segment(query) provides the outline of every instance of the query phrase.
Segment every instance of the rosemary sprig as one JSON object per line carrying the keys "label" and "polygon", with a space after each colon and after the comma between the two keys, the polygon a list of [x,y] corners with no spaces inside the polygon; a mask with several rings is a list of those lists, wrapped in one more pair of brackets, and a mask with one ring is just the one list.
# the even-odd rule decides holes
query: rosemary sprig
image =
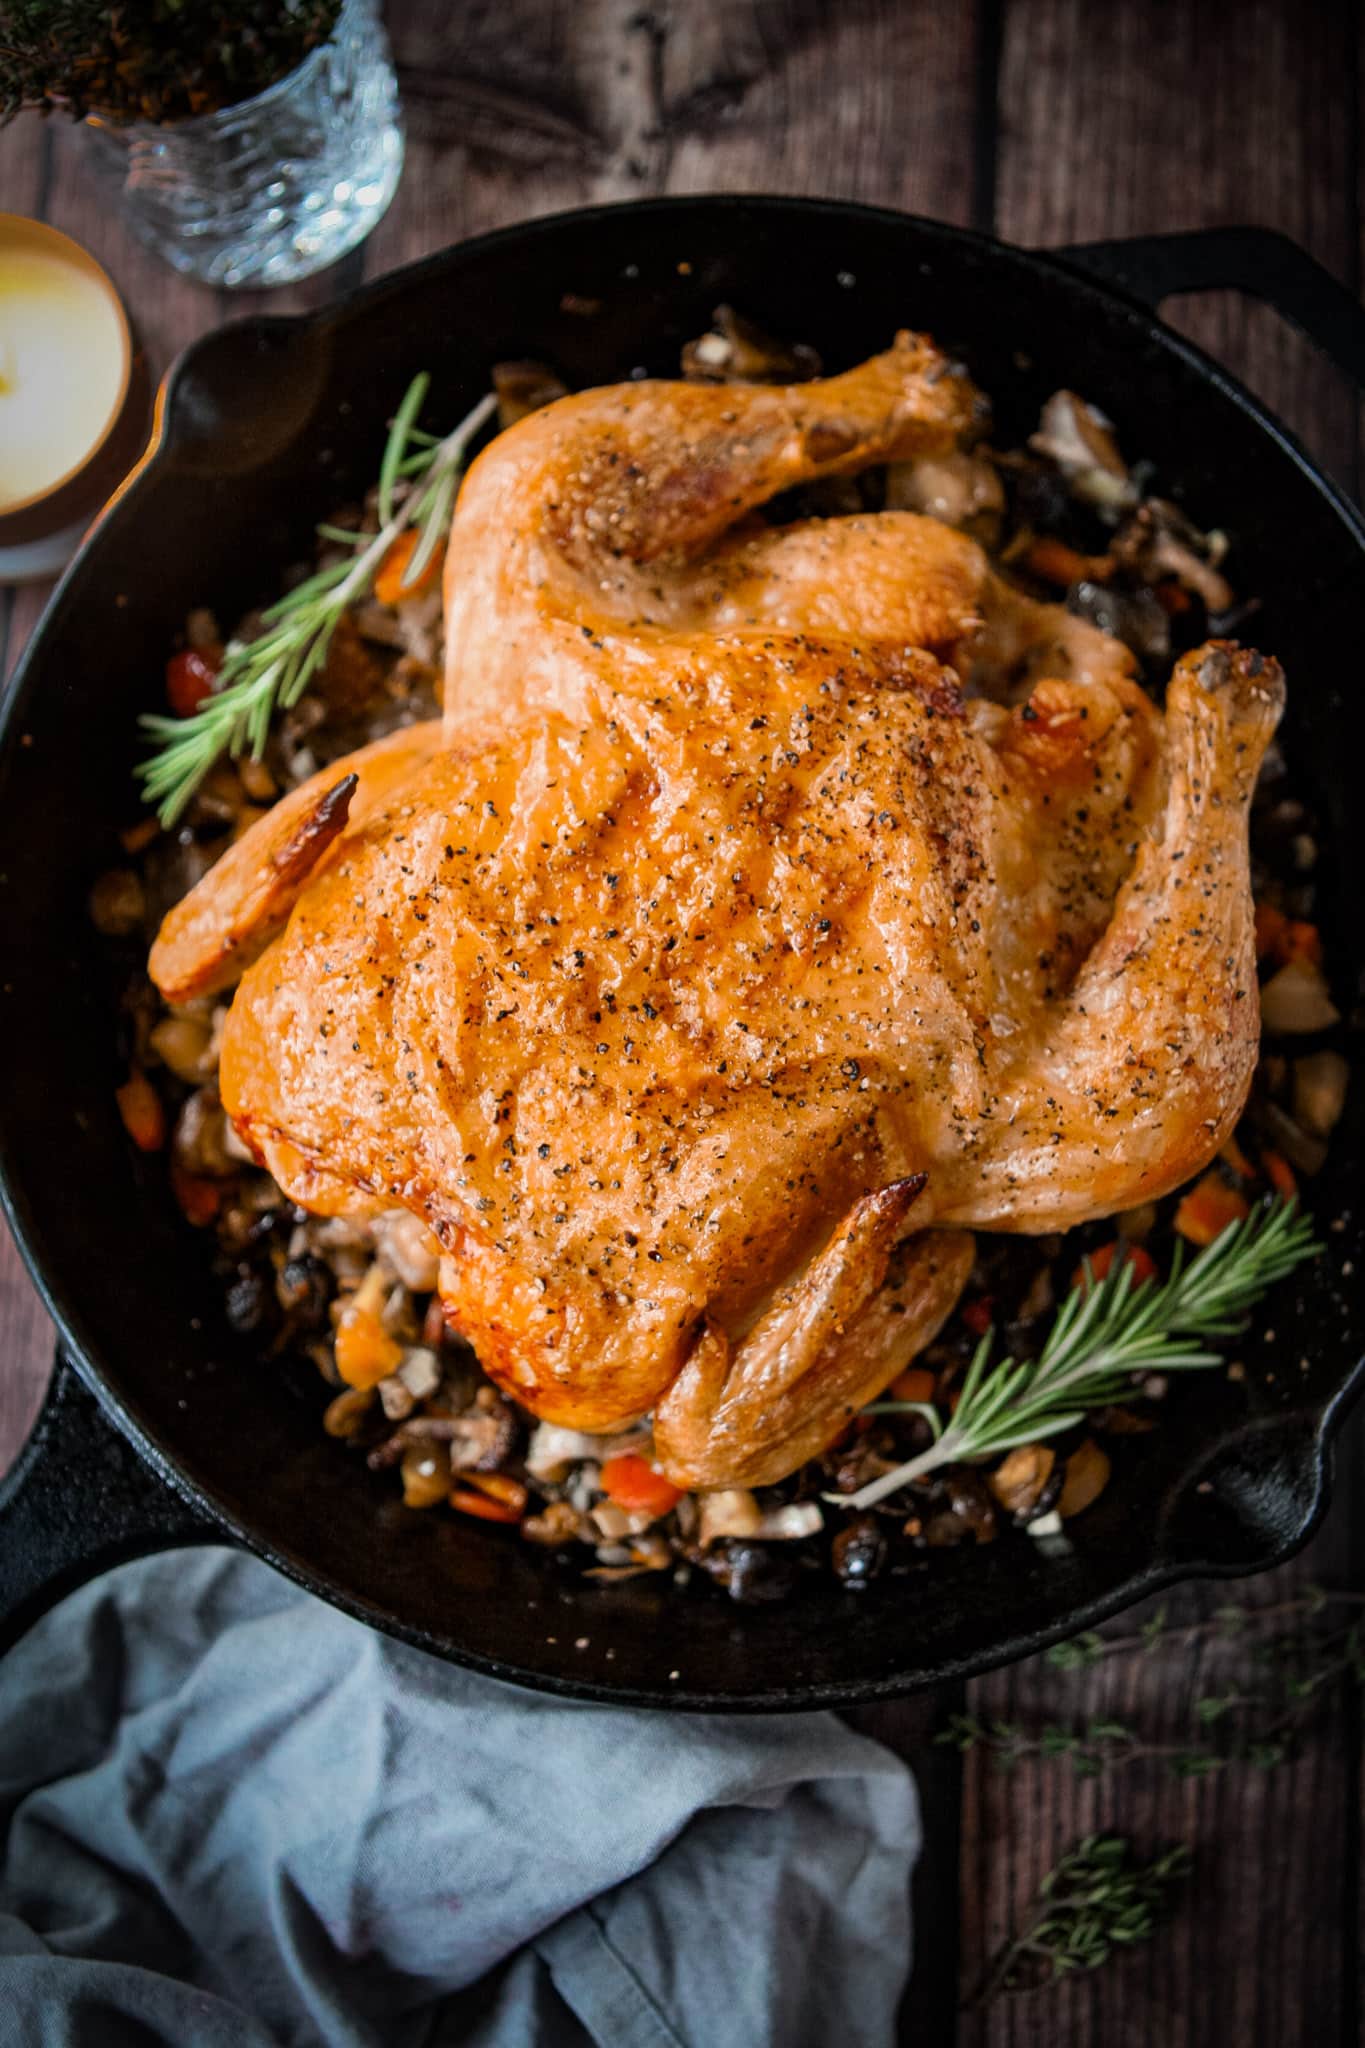
{"label": "rosemary sprig", "polygon": [[[1032,1362],[1007,1357],[992,1367],[993,1329],[984,1335],[969,1365],[952,1418],[944,1425],[935,1410],[928,1411],[936,1440],[923,1452],[849,1495],[827,1494],[824,1498],[847,1509],[863,1510],[942,1465],[984,1460],[1068,1429],[1089,1411],[1125,1397],[1135,1373],[1204,1369],[1222,1362],[1203,1340],[1232,1337],[1254,1305],[1275,1282],[1320,1250],[1294,1202],[1275,1199],[1229,1227],[1186,1266],[1178,1245],[1168,1279],[1136,1282],[1129,1262],[1116,1263],[1102,1281],[1072,1291],[1058,1314],[1040,1357]],[[903,1404],[884,1403],[871,1412],[891,1412]]]}
{"label": "rosemary sprig", "polygon": [[1135,1857],[1131,1842],[1124,1837],[1091,1835],[1081,1840],[1042,1881],[1034,1911],[1025,1926],[998,1952],[970,2004],[983,2004],[998,1990],[1021,1989],[1101,1966],[1115,1948],[1128,1948],[1151,1937],[1171,1907],[1173,1891],[1187,1876],[1194,1860],[1188,1847],[1175,1846],[1145,1864]]}
{"label": "rosemary sprig", "polygon": [[[495,394],[487,393],[450,434],[439,440],[417,430],[416,422],[430,382],[425,371],[413,379],[394,418],[384,452],[379,477],[379,531],[371,536],[320,526],[324,538],[346,540],[357,550],[354,556],[321,569],[261,613],[264,630],[254,641],[230,643],[213,692],[186,719],[146,713],[139,724],[158,749],[135,770],[146,801],[155,804],[163,827],[173,824],[221,754],[262,756],[274,714],[295,704],[326,659],[333,633],[344,612],[365,594],[393,542],[407,529],[416,529],[419,537],[405,572],[404,583],[416,584],[447,529],[470,445],[496,406]],[[407,481],[407,494],[398,498],[399,480]]]}

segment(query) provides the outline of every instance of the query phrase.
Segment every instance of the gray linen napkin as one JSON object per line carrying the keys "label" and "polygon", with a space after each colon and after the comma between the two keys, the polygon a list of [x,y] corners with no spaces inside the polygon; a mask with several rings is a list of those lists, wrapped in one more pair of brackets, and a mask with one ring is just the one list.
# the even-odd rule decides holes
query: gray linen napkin
{"label": "gray linen napkin", "polygon": [[675,1716],[554,1700],[460,1671],[366,1629],[235,1550],[172,1551],[124,1566],[81,1590],[41,1620],[0,1664],[0,2041],[4,2048],[482,2048],[768,2048],[889,2043],[909,1957],[908,1877],[920,1842],[914,1783],[898,1759],[829,1716]]}

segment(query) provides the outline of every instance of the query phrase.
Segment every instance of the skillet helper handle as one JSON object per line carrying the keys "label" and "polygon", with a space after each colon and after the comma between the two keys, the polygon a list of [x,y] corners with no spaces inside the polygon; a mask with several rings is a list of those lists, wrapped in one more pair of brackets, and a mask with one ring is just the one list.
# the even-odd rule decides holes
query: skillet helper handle
{"label": "skillet helper handle", "polygon": [[180,1545],[229,1540],[187,1505],[116,1429],[59,1348],[47,1395],[28,1443],[0,1487],[0,1652],[9,1646],[48,1607],[83,1582],[115,1564],[152,1551]]}
{"label": "skillet helper handle", "polygon": [[1350,290],[1287,235],[1261,227],[1220,227],[1064,247],[1050,252],[1069,265],[1114,286],[1154,310],[1174,294],[1231,289],[1262,299],[1298,328],[1359,385],[1365,388],[1365,311]]}

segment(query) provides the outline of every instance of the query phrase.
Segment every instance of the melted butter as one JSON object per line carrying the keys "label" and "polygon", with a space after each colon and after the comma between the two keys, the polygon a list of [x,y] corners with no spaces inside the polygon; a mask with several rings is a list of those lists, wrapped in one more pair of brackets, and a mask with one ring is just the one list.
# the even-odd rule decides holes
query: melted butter
{"label": "melted butter", "polygon": [[0,512],[43,491],[73,470],[103,437],[119,395],[123,365],[121,327],[113,304],[95,277],[47,252],[0,246]]}

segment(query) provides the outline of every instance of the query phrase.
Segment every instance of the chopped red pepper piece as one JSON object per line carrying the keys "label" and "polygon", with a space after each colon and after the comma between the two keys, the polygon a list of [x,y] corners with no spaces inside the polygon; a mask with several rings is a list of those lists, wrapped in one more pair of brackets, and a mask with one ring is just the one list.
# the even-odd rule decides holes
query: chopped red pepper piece
{"label": "chopped red pepper piece", "polygon": [[179,717],[190,717],[215,687],[218,665],[197,648],[186,648],[172,657],[166,664],[166,691],[171,710]]}
{"label": "chopped red pepper piece", "polygon": [[607,1459],[601,1467],[601,1484],[608,1497],[627,1512],[645,1512],[657,1517],[668,1513],[682,1496],[684,1489],[675,1486],[646,1459],[636,1453],[621,1453]]}

